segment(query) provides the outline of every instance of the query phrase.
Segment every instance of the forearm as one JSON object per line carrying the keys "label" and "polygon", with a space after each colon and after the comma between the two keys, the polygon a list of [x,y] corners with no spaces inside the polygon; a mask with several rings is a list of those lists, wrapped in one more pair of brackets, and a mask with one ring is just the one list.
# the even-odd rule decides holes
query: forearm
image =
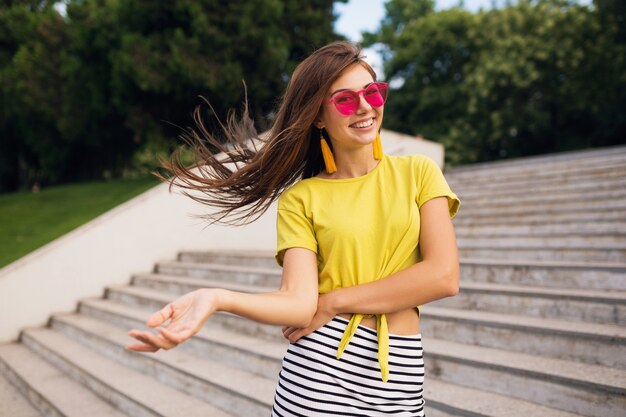
{"label": "forearm", "polygon": [[458,263],[446,265],[438,265],[433,262],[422,261],[380,280],[347,288],[336,289],[325,297],[328,308],[336,313],[351,313],[374,314],[391,313],[411,308],[446,297],[456,295],[458,291],[458,280],[459,276]]}
{"label": "forearm", "polygon": [[244,293],[226,290],[219,290],[218,310],[235,314],[258,322],[275,325],[299,327],[306,327],[312,319],[317,309],[317,294],[299,294],[292,291],[278,291],[267,293]]}

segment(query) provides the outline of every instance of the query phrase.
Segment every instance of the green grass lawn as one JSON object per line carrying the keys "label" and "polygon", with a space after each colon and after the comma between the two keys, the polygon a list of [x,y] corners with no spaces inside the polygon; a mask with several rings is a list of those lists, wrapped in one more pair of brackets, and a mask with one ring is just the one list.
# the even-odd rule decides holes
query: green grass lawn
{"label": "green grass lawn", "polygon": [[87,182],[42,188],[38,193],[22,192],[0,194],[0,267],[4,266],[83,224],[103,213],[158,184],[159,180],[153,177],[97,182]]}

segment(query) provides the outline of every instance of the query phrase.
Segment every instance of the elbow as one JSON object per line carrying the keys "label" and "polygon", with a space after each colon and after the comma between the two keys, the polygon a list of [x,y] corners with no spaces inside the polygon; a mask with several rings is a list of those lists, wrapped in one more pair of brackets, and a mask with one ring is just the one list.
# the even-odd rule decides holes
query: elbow
{"label": "elbow", "polygon": [[454,263],[456,264],[450,266],[443,275],[443,281],[442,279],[444,293],[444,297],[452,297],[457,295],[460,291],[459,282],[460,272],[458,263]]}
{"label": "elbow", "polygon": [[460,290],[458,283],[458,281],[456,284],[452,285],[449,286],[446,297],[452,297],[458,295],[458,294]]}
{"label": "elbow", "polygon": [[310,326],[313,321],[314,315],[315,317],[315,311],[311,314],[307,312],[303,312],[303,313],[293,317],[294,322],[290,325],[293,327],[300,328],[305,328]]}

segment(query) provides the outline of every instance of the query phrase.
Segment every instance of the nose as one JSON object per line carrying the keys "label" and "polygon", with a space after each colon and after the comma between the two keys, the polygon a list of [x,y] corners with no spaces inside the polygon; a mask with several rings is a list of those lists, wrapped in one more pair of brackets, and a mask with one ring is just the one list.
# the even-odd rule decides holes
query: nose
{"label": "nose", "polygon": [[364,90],[358,94],[359,99],[357,111],[360,114],[365,113],[369,111],[374,108],[365,100],[364,94]]}

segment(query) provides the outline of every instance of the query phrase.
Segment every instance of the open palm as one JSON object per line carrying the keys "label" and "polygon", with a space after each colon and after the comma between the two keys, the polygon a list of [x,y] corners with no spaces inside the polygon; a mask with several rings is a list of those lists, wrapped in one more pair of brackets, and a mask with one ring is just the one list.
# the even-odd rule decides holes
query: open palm
{"label": "open palm", "polygon": [[[203,289],[187,293],[153,314],[149,317],[146,323],[149,327],[156,328],[157,333],[147,330],[131,330],[128,334],[142,343],[127,345],[128,350],[144,352],[154,352],[160,349],[171,349],[196,334],[205,322],[216,311],[216,296],[212,290]],[[163,326],[168,321],[167,325]]]}

